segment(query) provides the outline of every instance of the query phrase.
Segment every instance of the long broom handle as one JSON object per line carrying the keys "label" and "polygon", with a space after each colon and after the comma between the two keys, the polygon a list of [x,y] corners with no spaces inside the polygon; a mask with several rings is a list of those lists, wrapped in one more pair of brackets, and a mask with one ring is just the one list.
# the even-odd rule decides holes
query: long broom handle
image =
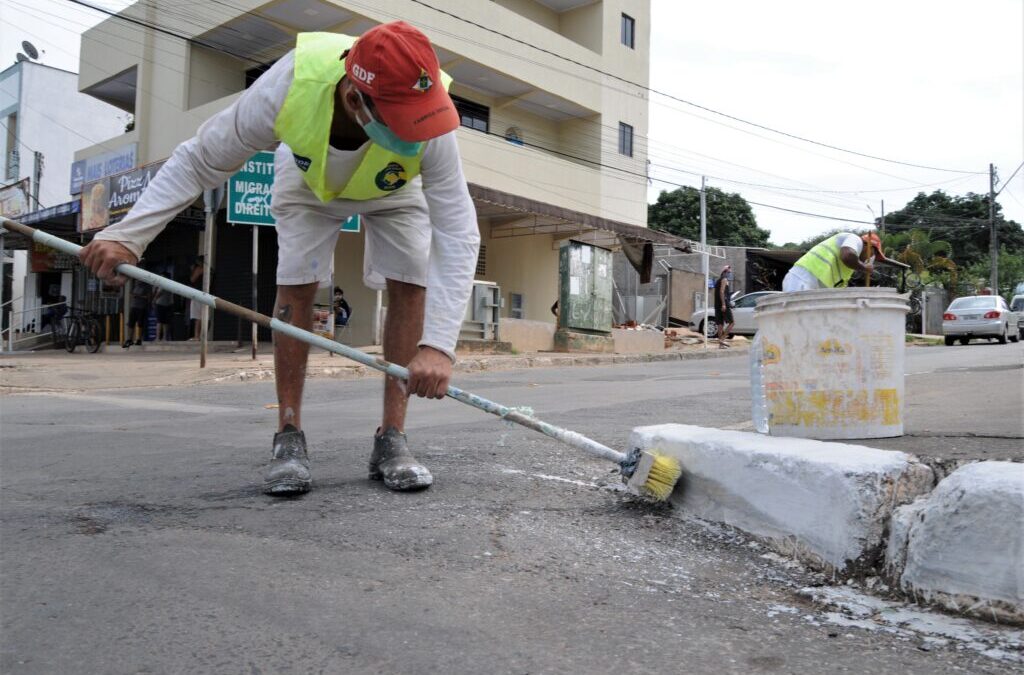
{"label": "long broom handle", "polygon": [[[408,381],[409,374],[406,368],[310,332],[183,284],[165,278],[127,263],[121,263],[114,268],[117,273],[168,291],[252,322],[306,343],[340,355],[401,380]],[[596,456],[619,463],[626,459],[626,455],[576,432],[549,424],[515,409],[497,403],[454,386],[449,386],[446,392],[447,396],[466,404],[536,431]],[[39,230],[6,218],[0,218],[0,226],[22,234],[37,242],[77,257],[82,247]]]}

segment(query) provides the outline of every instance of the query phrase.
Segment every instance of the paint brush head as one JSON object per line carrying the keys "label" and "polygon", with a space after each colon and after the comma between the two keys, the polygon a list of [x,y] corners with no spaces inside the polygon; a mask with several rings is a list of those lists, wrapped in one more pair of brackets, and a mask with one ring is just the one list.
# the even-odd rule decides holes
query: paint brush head
{"label": "paint brush head", "polygon": [[637,459],[634,473],[626,480],[627,488],[636,494],[657,501],[664,501],[668,499],[679,480],[682,473],[682,466],[676,458],[656,452],[643,451]]}

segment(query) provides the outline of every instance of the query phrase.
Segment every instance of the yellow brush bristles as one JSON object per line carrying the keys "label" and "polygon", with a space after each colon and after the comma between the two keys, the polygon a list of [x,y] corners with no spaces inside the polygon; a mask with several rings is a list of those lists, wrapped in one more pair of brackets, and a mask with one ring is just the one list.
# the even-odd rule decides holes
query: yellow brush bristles
{"label": "yellow brush bristles", "polygon": [[671,494],[682,473],[682,466],[678,460],[672,457],[657,453],[653,453],[654,460],[648,473],[643,489],[654,499],[664,502]]}

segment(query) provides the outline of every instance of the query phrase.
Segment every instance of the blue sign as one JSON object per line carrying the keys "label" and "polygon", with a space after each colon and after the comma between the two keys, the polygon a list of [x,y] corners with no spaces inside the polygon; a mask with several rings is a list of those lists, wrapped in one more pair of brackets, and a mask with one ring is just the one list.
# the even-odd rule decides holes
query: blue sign
{"label": "blue sign", "polygon": [[84,184],[98,181],[108,176],[130,171],[136,167],[137,156],[137,143],[131,143],[117,149],[74,162],[71,167],[70,182],[70,195],[80,194]]}

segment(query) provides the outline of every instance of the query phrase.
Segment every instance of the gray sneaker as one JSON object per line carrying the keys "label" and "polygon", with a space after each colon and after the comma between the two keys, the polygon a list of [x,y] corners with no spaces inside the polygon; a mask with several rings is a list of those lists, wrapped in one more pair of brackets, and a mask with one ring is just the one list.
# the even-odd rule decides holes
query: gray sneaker
{"label": "gray sneaker", "polygon": [[311,488],[311,477],[304,433],[289,424],[283,430],[275,434],[274,438],[272,458],[265,469],[263,490],[265,494],[277,496],[288,496],[306,493]]}
{"label": "gray sneaker", "polygon": [[428,488],[434,480],[429,470],[415,459],[409,450],[406,435],[393,427],[382,433],[378,432],[375,436],[373,452],[369,464],[369,479],[374,480],[382,480],[387,488],[398,491],[406,491]]}

